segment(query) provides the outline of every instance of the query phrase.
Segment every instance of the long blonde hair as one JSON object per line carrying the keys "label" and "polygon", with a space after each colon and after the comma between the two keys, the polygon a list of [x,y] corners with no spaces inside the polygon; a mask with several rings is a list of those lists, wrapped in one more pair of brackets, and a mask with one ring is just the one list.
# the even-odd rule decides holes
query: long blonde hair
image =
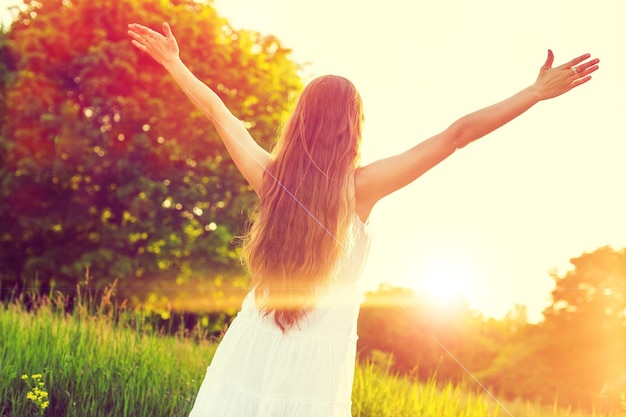
{"label": "long blonde hair", "polygon": [[251,217],[252,224],[243,246],[243,256],[251,274],[257,305],[266,316],[274,312],[274,321],[283,332],[298,324],[314,301],[316,293],[331,277],[348,242],[354,215],[354,172],[359,162],[362,119],[362,103],[360,95],[350,81],[340,76],[329,75],[314,79],[303,91],[290,118],[286,122],[272,153],[273,157],[264,176],[258,204]]}

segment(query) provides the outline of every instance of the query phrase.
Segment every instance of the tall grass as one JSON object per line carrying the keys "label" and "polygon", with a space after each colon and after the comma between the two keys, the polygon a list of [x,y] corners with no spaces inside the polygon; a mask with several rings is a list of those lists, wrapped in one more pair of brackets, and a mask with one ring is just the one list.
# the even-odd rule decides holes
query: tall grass
{"label": "tall grass", "polygon": [[594,411],[587,412],[566,407],[559,407],[557,400],[550,406],[520,400],[510,401],[493,397],[469,378],[457,385],[450,384],[439,384],[434,377],[425,383],[416,383],[409,378],[390,374],[391,364],[377,360],[365,362],[357,366],[353,394],[353,417],[515,417],[626,417],[626,402],[621,409],[606,413]]}
{"label": "tall grass", "polygon": [[[80,292],[72,313],[66,313],[66,300],[61,296],[37,298],[28,308],[21,300],[0,306],[0,416],[33,416],[41,411],[26,397],[30,389],[21,376],[41,374],[50,402],[43,416],[100,416],[167,417],[187,416],[216,346],[199,328],[190,332],[183,329],[168,336],[161,334],[139,313],[113,305],[107,291],[96,303],[95,298]],[[417,416],[494,417],[500,416],[561,417],[578,417],[584,415],[556,407],[543,408],[520,402],[510,404],[503,409],[484,393],[461,384],[439,386],[434,379],[423,384],[390,374],[390,364],[379,358],[357,366],[353,396],[353,417],[413,417]],[[592,413],[591,417],[626,417],[626,413],[604,415]]]}
{"label": "tall grass", "polygon": [[35,407],[26,398],[28,387],[22,379],[22,375],[42,374],[51,403],[44,413],[48,416],[183,416],[188,414],[207,365],[215,350],[215,344],[181,331],[176,336],[162,337],[139,315],[127,309],[118,315],[104,297],[97,307],[80,297],[72,313],[68,315],[64,313],[62,297],[54,299],[45,297],[37,300],[35,306],[28,311],[20,301],[0,307],[0,416],[31,416]]}
{"label": "tall grass", "polygon": [[404,377],[394,376],[389,373],[390,365],[381,367],[378,361],[369,361],[357,367],[353,395],[353,417],[396,416],[422,416],[457,417],[461,416],[476,417],[490,416],[497,417],[499,408],[482,395],[477,395],[463,389],[460,385],[456,386],[449,384],[439,386],[434,378],[425,383],[416,383]]}

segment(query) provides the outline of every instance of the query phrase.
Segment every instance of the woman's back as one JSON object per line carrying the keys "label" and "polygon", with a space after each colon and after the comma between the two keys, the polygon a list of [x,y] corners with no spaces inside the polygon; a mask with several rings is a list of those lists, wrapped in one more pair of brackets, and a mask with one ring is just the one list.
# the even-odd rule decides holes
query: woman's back
{"label": "woman's back", "polygon": [[320,289],[315,305],[298,324],[285,333],[279,329],[271,315],[264,315],[257,305],[252,290],[247,296],[240,311],[220,343],[199,393],[191,417],[210,415],[222,416],[341,417],[350,417],[351,395],[356,355],[357,320],[362,296],[358,283],[370,246],[369,226],[363,223],[355,213],[351,234],[353,238],[352,243],[345,251],[327,285]]}

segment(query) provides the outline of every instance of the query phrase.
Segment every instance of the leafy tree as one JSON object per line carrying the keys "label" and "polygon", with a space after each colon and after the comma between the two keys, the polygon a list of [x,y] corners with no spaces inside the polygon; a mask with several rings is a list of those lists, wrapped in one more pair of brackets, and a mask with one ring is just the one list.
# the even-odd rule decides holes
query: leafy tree
{"label": "leafy tree", "polygon": [[618,403],[619,394],[626,385],[626,248],[618,251],[607,246],[569,260],[574,268],[561,276],[554,274],[555,288],[552,293],[553,303],[545,312],[544,332],[550,335],[550,342],[543,351],[547,366],[557,384],[559,397],[571,403],[580,402],[584,405],[609,403],[612,407]]}
{"label": "leafy tree", "polygon": [[521,322],[518,312],[513,311],[502,321],[492,320],[487,324],[490,329],[487,338],[492,343],[494,355],[486,366],[475,373],[476,377],[499,397],[512,399],[521,398],[531,401],[550,403],[554,401],[556,390],[556,381],[552,379],[546,365],[544,350],[551,344],[550,336],[542,332],[541,325],[525,323]]}
{"label": "leafy tree", "polygon": [[616,251],[608,247],[603,247],[570,260],[574,268],[562,275],[551,274],[556,284],[552,293],[553,303],[544,312],[545,321],[537,325],[523,327],[516,336],[504,341],[497,357],[489,367],[479,374],[485,384],[497,387],[499,394],[511,397],[519,397],[551,403],[556,397],[560,404],[573,406],[618,409],[620,393],[626,386],[626,250]]}
{"label": "leafy tree", "polygon": [[210,5],[188,0],[155,1],[149,0],[26,0],[25,9],[7,31],[8,51],[0,50],[10,74],[4,77],[2,125],[0,135],[2,148],[0,222],[0,279],[2,287],[56,284],[57,288],[72,288],[87,268],[98,287],[119,278],[124,288],[150,286],[156,279],[182,283],[195,274],[213,278],[239,276],[243,273],[233,241],[246,219],[245,211],[254,201],[253,193],[233,166],[210,123],[191,105],[160,66],[131,46],[126,33],[129,22],[141,22],[159,29],[161,21],[170,21],[181,45],[183,59],[202,80],[210,84],[263,145],[270,145],[293,97],[302,87],[298,72],[300,67],[290,59],[290,52],[274,37],[232,28]]}

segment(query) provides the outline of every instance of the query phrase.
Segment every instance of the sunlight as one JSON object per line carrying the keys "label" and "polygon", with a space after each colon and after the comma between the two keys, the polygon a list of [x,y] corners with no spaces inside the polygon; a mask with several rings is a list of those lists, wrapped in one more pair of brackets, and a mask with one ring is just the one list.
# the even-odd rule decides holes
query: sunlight
{"label": "sunlight", "polygon": [[476,281],[474,270],[468,262],[460,257],[451,256],[433,258],[425,264],[421,265],[416,271],[414,287],[417,290],[433,296],[442,301],[452,302],[462,298],[469,299],[472,286]]}

